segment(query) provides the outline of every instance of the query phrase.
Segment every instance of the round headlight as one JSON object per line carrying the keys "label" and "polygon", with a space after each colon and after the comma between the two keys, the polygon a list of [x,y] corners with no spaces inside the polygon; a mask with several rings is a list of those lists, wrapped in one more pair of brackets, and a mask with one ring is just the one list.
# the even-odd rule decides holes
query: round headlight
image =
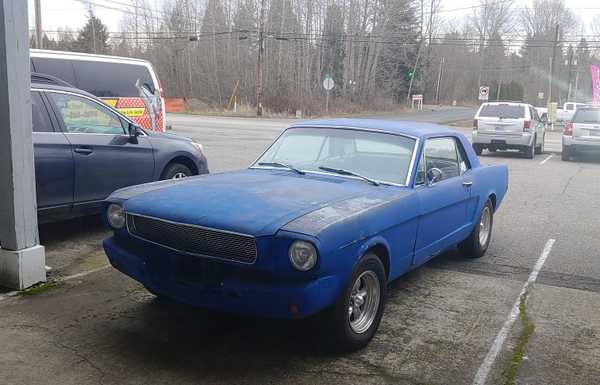
{"label": "round headlight", "polygon": [[315,247],[309,242],[299,240],[294,242],[291,246],[289,250],[289,257],[292,264],[297,270],[303,271],[307,271],[314,267],[317,261],[317,253]]}
{"label": "round headlight", "polygon": [[110,204],[107,209],[107,219],[110,226],[116,229],[122,229],[125,225],[125,215],[122,209],[119,205],[115,204]]}

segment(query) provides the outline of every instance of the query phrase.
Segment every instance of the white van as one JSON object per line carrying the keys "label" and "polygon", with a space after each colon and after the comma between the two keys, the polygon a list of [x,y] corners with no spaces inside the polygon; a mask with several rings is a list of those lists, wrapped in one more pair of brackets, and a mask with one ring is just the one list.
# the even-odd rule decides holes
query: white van
{"label": "white van", "polygon": [[150,62],[140,59],[70,52],[30,49],[31,72],[51,75],[59,78],[69,83],[75,87],[86,91],[100,98],[107,104],[115,108],[145,129],[164,132],[166,125],[165,102],[160,82]]}

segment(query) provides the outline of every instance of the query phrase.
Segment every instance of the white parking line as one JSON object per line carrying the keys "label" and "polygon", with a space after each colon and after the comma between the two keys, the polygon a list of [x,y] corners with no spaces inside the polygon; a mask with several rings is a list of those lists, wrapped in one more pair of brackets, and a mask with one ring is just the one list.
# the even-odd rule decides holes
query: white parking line
{"label": "white parking line", "polygon": [[551,154],[542,161],[541,160],[540,165],[543,165],[544,164],[554,156],[555,155]]}
{"label": "white parking line", "polygon": [[519,307],[522,297],[527,294],[530,287],[536,280],[555,242],[555,239],[549,239],[546,244],[541,255],[537,261],[534,267],[515,302],[512,308],[508,318],[499,332],[494,341],[483,362],[479,368],[472,385],[485,385],[488,375],[515,321],[519,314]]}

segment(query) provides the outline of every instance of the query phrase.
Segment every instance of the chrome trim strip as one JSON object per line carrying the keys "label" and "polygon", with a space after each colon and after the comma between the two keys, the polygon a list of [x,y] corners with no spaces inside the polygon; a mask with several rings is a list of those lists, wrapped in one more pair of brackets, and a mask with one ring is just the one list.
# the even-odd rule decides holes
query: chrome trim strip
{"label": "chrome trim strip", "polygon": [[416,156],[419,149],[419,146],[421,141],[419,138],[415,138],[415,144],[413,148],[412,158],[410,164],[405,183],[405,186],[409,186],[409,183],[412,177],[415,170],[415,166]]}
{"label": "chrome trim strip", "polygon": [[[251,265],[255,264],[258,258],[258,249],[255,236],[237,232],[201,226],[199,225],[189,224],[171,221],[155,217],[149,216],[126,212],[124,212],[126,219],[126,225],[128,234],[134,238],[157,245],[182,254],[229,262],[237,263],[247,265]],[[212,231],[247,237],[253,239],[255,244],[255,254],[253,260],[250,262],[245,262],[233,259],[230,259],[202,254],[188,252],[165,245],[145,238],[132,233],[130,230],[129,219],[128,221],[129,216],[137,216],[176,225],[198,228],[204,230]]]}

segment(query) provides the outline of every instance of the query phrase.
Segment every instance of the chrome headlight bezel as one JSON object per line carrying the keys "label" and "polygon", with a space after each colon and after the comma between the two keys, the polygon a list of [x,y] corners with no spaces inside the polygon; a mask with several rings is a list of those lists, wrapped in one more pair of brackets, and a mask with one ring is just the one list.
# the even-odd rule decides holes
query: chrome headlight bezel
{"label": "chrome headlight bezel", "polygon": [[315,245],[308,241],[302,240],[295,240],[291,245],[289,249],[289,258],[290,262],[295,269],[299,271],[305,272],[311,270],[317,263],[318,258],[318,254]]}
{"label": "chrome headlight bezel", "polygon": [[115,203],[112,203],[108,205],[106,212],[106,216],[108,224],[114,229],[119,230],[125,227],[126,221],[124,212],[121,206]]}

